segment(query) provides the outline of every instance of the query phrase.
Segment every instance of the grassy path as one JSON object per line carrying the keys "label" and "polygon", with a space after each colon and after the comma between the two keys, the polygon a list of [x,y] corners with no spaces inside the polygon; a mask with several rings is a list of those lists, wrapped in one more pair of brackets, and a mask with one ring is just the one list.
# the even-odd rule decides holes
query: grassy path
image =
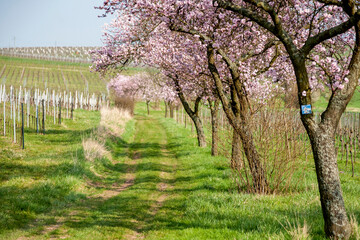
{"label": "grassy path", "polygon": [[[172,187],[174,167],[176,163],[174,156],[167,150],[167,137],[165,131],[156,120],[143,117],[138,117],[136,122],[135,131],[133,142],[129,143],[127,149],[127,157],[113,160],[114,168],[115,169],[125,169],[123,178],[106,187],[101,181],[97,182],[89,182],[90,185],[103,191],[90,197],[80,205],[67,212],[67,216],[59,217],[56,223],[46,227],[42,233],[47,238],[62,239],[60,238],[88,239],[89,235],[93,239],[144,239],[148,230],[153,228],[155,215],[156,216],[162,206],[164,201],[170,196],[166,191]],[[124,165],[120,168],[116,165]]]}
{"label": "grassy path", "polygon": [[[95,239],[143,239],[147,237],[147,232],[156,226],[156,217],[159,213],[164,203],[173,193],[169,192],[173,187],[176,159],[174,155],[169,151],[166,131],[156,118],[137,116],[135,127],[125,139],[111,139],[107,144],[113,158],[109,160],[101,160],[92,163],[84,161],[77,148],[82,138],[92,133],[89,127],[96,125],[98,121],[95,113],[92,122],[85,126],[80,118],[78,122],[63,122],[68,131],[59,132],[63,135],[52,135],[54,130],[49,130],[49,134],[44,136],[32,136],[32,144],[22,156],[12,161],[4,159],[4,164],[35,165],[40,169],[44,164],[58,174],[55,182],[46,175],[41,175],[46,171],[38,172],[31,171],[22,173],[30,176],[20,178],[23,190],[33,185],[36,189],[41,188],[41,190],[31,190],[31,196],[27,197],[21,189],[10,192],[6,184],[10,184],[7,179],[17,179],[21,171],[13,173],[7,165],[3,165],[3,182],[0,189],[0,201],[4,204],[0,214],[13,212],[8,218],[18,218],[15,211],[31,211],[33,215],[23,219],[14,219],[13,227],[5,219],[2,226],[11,229],[6,231],[0,228],[0,239],[16,239],[21,240],[44,239]],[[61,165],[68,166],[74,172],[75,164],[79,164],[75,179],[71,178],[72,173]],[[59,192],[58,188],[67,183],[68,178],[76,183],[69,186],[63,186],[63,192]],[[67,155],[62,158],[55,158],[54,149],[58,154],[66,150]],[[78,143],[69,149],[68,138],[78,136],[70,143]],[[19,202],[20,206],[12,205],[13,199],[23,199],[23,203]],[[50,140],[57,143],[50,148],[44,147]],[[31,209],[31,204],[40,204],[36,209]],[[40,210],[41,205],[45,205],[45,200],[47,205]],[[82,124],[82,129],[75,130]],[[71,197],[75,199],[67,201]],[[62,202],[61,206],[57,207]]]}
{"label": "grassy path", "polygon": [[155,215],[156,216],[163,204],[169,196],[168,190],[172,188],[172,183],[174,180],[174,175],[176,163],[176,158],[171,154],[167,148],[167,136],[164,129],[157,120],[143,117],[139,117],[136,124],[137,128],[134,142],[132,145],[131,150],[137,154],[137,176],[135,179],[134,189],[129,189],[129,194],[131,194],[130,190],[135,191],[138,197],[137,202],[140,205],[144,206],[144,215],[139,215],[129,221],[133,224],[131,232],[126,234],[123,239],[144,239],[148,230],[153,228]]}
{"label": "grassy path", "polygon": [[[176,158],[171,154],[167,148],[167,137],[164,129],[157,120],[143,117],[137,117],[133,142],[128,144],[127,157],[118,159],[114,159],[114,170],[118,169],[125,170],[122,178],[108,186],[104,185],[101,180],[97,182],[88,182],[92,186],[103,191],[90,197],[85,200],[78,206],[68,210],[65,216],[58,217],[55,223],[44,228],[42,235],[47,239],[59,239],[63,238],[76,239],[88,239],[90,235],[92,239],[142,239],[146,238],[147,232],[154,228],[156,216],[164,203],[170,196],[168,192],[172,187],[176,162]],[[117,165],[122,165],[122,167],[117,168]]]}

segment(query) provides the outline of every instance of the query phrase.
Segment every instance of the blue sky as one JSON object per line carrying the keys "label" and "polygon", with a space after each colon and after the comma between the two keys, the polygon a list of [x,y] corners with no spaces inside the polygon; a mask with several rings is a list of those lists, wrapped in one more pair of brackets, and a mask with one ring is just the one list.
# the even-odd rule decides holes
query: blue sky
{"label": "blue sky", "polygon": [[107,22],[111,22],[111,17],[99,18],[97,16],[102,14],[102,11],[93,8],[101,4],[104,0],[0,0],[0,47],[17,47],[56,46],[94,46],[101,46],[102,26]]}

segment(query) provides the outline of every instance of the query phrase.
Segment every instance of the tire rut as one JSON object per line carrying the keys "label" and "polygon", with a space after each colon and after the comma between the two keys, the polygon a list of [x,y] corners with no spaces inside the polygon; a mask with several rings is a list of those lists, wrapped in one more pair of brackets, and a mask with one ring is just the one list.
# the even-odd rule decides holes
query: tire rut
{"label": "tire rut", "polygon": [[176,170],[176,163],[168,164],[177,158],[166,148],[167,144],[167,140],[162,142],[162,146],[161,151],[162,155],[167,159],[170,159],[167,162],[163,161],[161,163],[164,167],[168,168],[172,168],[172,172],[160,171],[159,176],[162,180],[156,185],[157,193],[153,194],[156,195],[154,203],[150,207],[148,211],[149,215],[145,220],[140,223],[138,221],[134,221],[137,225],[136,231],[133,231],[132,234],[125,235],[123,239],[139,240],[147,238],[144,233],[143,233],[147,226],[147,225],[151,224],[151,219],[154,218],[163,205],[166,200],[168,199],[169,195],[166,191],[174,188],[174,184],[169,184],[164,181],[165,180],[168,182],[174,182],[174,173]]}
{"label": "tire rut", "polygon": [[129,166],[125,175],[125,181],[123,184],[119,185],[116,183],[113,184],[110,189],[105,190],[100,194],[90,197],[92,198],[96,198],[104,200],[104,201],[116,196],[133,185],[134,185],[135,177],[135,173],[137,161],[140,157],[140,153],[138,152],[134,152],[130,162],[128,162]]}
{"label": "tire rut", "polygon": [[[136,151],[131,153],[128,149],[128,156],[132,156],[130,161],[126,163],[130,165],[129,166],[125,175],[125,182],[119,186],[116,182],[109,189],[105,190],[100,194],[95,195],[87,198],[88,199],[96,199],[101,201],[105,201],[111,198],[116,196],[130,187],[134,185],[135,177],[135,173],[137,161],[140,157],[140,153]],[[62,216],[57,218],[54,224],[44,226],[44,230],[40,234],[44,235],[48,234],[61,228],[65,222],[79,213],[77,211],[73,211],[67,216]],[[104,184],[98,183],[88,182],[87,185],[98,188],[105,188]],[[51,237],[48,239],[62,239],[70,237],[65,233],[60,236]],[[36,238],[22,236],[16,240],[31,240]],[[98,177],[102,179],[104,178],[103,175],[97,174]]]}

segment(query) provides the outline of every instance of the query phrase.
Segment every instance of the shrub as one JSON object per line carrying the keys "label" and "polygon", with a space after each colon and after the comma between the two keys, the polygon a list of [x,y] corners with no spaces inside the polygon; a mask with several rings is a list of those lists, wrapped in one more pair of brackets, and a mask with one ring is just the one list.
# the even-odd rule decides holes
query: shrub
{"label": "shrub", "polygon": [[129,97],[116,97],[115,100],[115,106],[120,109],[123,110],[125,110],[129,112],[132,117],[134,114],[135,100],[133,98]]}

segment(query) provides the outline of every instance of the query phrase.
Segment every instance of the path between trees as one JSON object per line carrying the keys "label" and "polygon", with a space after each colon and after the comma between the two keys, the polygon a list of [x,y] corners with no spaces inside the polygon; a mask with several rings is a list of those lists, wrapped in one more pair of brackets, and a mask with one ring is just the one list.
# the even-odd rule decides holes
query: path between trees
{"label": "path between trees", "polygon": [[[124,236],[123,239],[143,239],[146,237],[144,233],[146,228],[151,228],[151,223],[154,217],[167,199],[168,195],[166,191],[173,188],[173,185],[168,183],[173,181],[174,177],[173,175],[176,170],[176,160],[167,147],[167,139],[165,131],[156,120],[152,119],[153,120],[141,118],[137,123],[137,133],[141,132],[142,137],[139,142],[142,145],[150,144],[160,147],[158,154],[158,158],[153,162],[160,166],[157,171],[158,173],[159,180],[156,184],[156,189],[149,194],[149,198],[152,202],[148,211],[149,214],[140,222],[135,219],[130,220],[137,225],[134,231]],[[135,146],[133,150],[133,158],[140,160],[141,158],[145,158],[149,155],[155,154],[145,150],[141,154],[140,151],[139,146]],[[169,168],[173,168],[170,172],[166,170]],[[148,126],[147,129],[143,127]],[[138,165],[139,161],[137,161]]]}
{"label": "path between trees", "polygon": [[[85,228],[95,225],[101,226],[105,225],[115,225],[124,229],[122,236],[103,236],[107,239],[145,239],[147,231],[151,230],[154,219],[163,204],[172,193],[169,190],[173,189],[174,175],[176,168],[176,159],[172,153],[168,150],[166,132],[157,120],[144,117],[137,117],[135,135],[132,143],[128,143],[127,157],[113,161],[114,167],[118,164],[122,164],[126,166],[126,171],[118,182],[113,183],[110,187],[101,182],[88,182],[89,186],[95,188],[104,190],[100,193],[87,198],[80,206],[72,207],[65,216],[56,217],[55,223],[44,226],[41,235],[47,239],[65,239],[75,237],[77,233],[73,230],[80,227]],[[28,237],[24,236],[17,239],[21,240],[37,239],[37,237],[30,236]],[[113,217],[108,216],[111,211],[116,211],[116,219],[112,219]],[[104,174],[95,174],[100,178],[105,179]]]}

